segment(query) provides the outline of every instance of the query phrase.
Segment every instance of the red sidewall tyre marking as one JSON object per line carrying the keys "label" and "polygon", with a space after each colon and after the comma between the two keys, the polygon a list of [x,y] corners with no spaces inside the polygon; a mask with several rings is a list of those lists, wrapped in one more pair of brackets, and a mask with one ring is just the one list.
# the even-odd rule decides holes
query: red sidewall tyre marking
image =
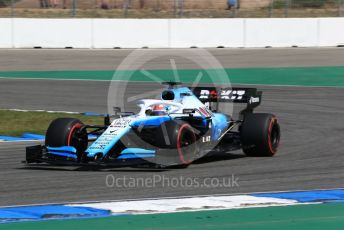
{"label": "red sidewall tyre marking", "polygon": [[[179,154],[179,158],[182,164],[188,165],[189,164],[193,161],[189,160],[187,162],[184,158],[184,155],[182,150],[182,146],[181,139],[180,139],[183,129],[187,128],[191,128],[192,127],[188,124],[183,124],[180,128],[178,132],[177,141],[177,149]],[[192,132],[194,136],[194,140],[196,140],[196,137],[194,132]]]}
{"label": "red sidewall tyre marking", "polygon": [[277,122],[277,119],[276,118],[272,118],[269,125],[268,134],[268,141],[269,149],[271,153],[271,155],[274,155],[276,153],[277,147],[274,149],[272,145],[273,145],[272,142],[271,137],[273,125]]}
{"label": "red sidewall tyre marking", "polygon": [[69,146],[71,146],[71,141],[74,130],[78,128],[81,128],[81,124],[80,123],[76,123],[78,124],[73,125],[71,129],[70,130],[68,137],[67,144]]}

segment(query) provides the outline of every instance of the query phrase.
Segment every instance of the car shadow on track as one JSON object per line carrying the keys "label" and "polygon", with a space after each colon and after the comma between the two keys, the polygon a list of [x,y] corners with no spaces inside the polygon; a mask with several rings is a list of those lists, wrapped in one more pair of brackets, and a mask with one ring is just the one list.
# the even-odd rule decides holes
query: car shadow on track
{"label": "car shadow on track", "polygon": [[213,162],[222,161],[239,159],[247,157],[246,155],[239,153],[218,152],[217,152],[210,152],[210,153],[199,159],[198,159],[191,164],[205,164]]}
{"label": "car shadow on track", "polygon": [[[34,165],[25,166],[17,168],[23,170],[37,170],[60,171],[79,171],[90,172],[88,171],[97,172],[105,172],[103,171],[112,172],[163,172],[171,170],[184,169],[188,167],[184,165],[178,165],[163,167],[154,167],[150,166],[142,167],[121,167],[117,168],[108,166],[97,166],[93,165],[76,167],[76,166],[42,165],[38,164]],[[199,159],[196,160],[191,164],[196,165],[201,165],[213,162],[232,160],[238,159],[247,157],[245,155],[236,153],[215,152],[211,152]]]}

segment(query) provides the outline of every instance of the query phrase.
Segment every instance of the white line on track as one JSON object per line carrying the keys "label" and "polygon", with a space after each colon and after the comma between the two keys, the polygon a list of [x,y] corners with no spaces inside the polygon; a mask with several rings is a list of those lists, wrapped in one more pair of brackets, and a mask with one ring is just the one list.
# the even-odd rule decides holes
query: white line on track
{"label": "white line on track", "polygon": [[114,81],[124,81],[122,80],[109,80],[93,79],[71,79],[55,78],[29,78],[13,77],[4,77],[0,76],[0,79],[19,80],[46,80],[53,81],[51,80],[60,81],[88,81],[92,82],[93,81],[97,82],[97,81],[101,82]]}
{"label": "white line on track", "polygon": [[58,113],[73,114],[81,114],[81,112],[77,112],[65,111],[51,111],[47,110],[49,111],[45,110],[34,110],[18,109],[0,109],[1,112],[1,110],[4,111],[10,111],[25,112],[41,112],[54,113]]}
{"label": "white line on track", "polygon": [[[113,82],[111,81],[118,82],[128,82],[124,80],[112,80],[114,79],[108,80],[86,79],[71,79],[51,78],[30,78],[10,77],[0,77],[0,79],[19,80],[47,80],[66,81],[83,81],[88,82],[86,81],[93,82]],[[344,88],[344,86],[316,86],[296,85],[292,85],[272,84],[256,84],[244,83],[246,84],[240,83],[233,83],[233,85],[241,85],[246,86],[244,85],[251,86],[262,86],[281,87],[289,87],[308,88],[336,88],[340,89]],[[135,81],[131,80],[130,82],[141,83],[151,83],[148,81]],[[200,83],[203,84],[209,84],[207,83]],[[188,82],[184,84],[189,84]]]}

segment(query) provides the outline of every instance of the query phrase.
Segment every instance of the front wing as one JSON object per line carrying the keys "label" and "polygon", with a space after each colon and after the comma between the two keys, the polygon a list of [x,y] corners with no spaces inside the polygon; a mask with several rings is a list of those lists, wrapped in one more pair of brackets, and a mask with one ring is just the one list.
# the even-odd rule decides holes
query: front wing
{"label": "front wing", "polygon": [[53,148],[40,145],[34,145],[26,148],[26,159],[24,163],[32,165],[33,164],[39,164],[46,163],[52,165],[80,166],[88,166],[92,165],[97,166],[106,166],[123,167],[139,165],[145,165],[150,166],[155,164],[153,160],[151,159],[155,157],[155,151],[141,149],[135,148],[130,149],[130,148],[123,150],[121,154],[116,158],[106,161],[80,161],[76,153],[76,148],[69,146],[59,147]]}

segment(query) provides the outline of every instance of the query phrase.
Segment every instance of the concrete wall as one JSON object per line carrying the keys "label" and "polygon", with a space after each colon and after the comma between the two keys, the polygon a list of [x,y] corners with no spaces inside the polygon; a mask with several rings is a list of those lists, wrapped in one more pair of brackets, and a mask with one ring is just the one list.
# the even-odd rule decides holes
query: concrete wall
{"label": "concrete wall", "polygon": [[4,18],[6,19],[0,18],[0,48],[11,48],[12,46],[12,40],[13,36],[12,29],[12,19],[10,19]]}
{"label": "concrete wall", "polygon": [[93,44],[92,48],[111,48],[118,47],[133,48],[144,47],[146,46],[151,48],[168,47],[169,45],[169,21],[164,19],[147,19],[143,20],[133,19],[93,19]]}
{"label": "concrete wall", "polygon": [[344,45],[344,18],[322,18],[250,19],[27,19],[15,18],[13,19],[0,19],[0,48],[31,48],[35,47],[50,48],[63,48],[67,47],[80,48],[112,48],[116,47],[127,48],[139,48],[143,47],[156,48],[186,48],[194,46],[199,47],[216,47],[220,46],[229,47],[285,47],[298,46],[307,47]]}
{"label": "concrete wall", "polygon": [[92,33],[91,27],[92,19],[75,19],[71,20],[65,19],[13,19],[13,48],[29,48],[39,46],[39,47],[56,48],[65,47],[84,48],[88,48],[92,46],[91,37],[92,39]]}
{"label": "concrete wall", "polygon": [[338,45],[344,45],[344,18],[325,18],[318,21],[318,45],[321,46],[332,46],[337,44]]}
{"label": "concrete wall", "polygon": [[170,47],[188,48],[192,46],[203,47],[215,47],[219,46],[232,47],[244,47],[244,21],[241,19],[213,19],[209,20],[201,19],[171,19],[170,22]]}
{"label": "concrete wall", "polygon": [[262,47],[266,46],[277,47],[300,46],[317,46],[318,36],[318,24],[316,19],[306,18],[299,19],[295,18],[291,18],[287,20],[285,19],[275,19],[271,20],[263,19],[252,19],[246,20],[246,38],[245,47]]}

